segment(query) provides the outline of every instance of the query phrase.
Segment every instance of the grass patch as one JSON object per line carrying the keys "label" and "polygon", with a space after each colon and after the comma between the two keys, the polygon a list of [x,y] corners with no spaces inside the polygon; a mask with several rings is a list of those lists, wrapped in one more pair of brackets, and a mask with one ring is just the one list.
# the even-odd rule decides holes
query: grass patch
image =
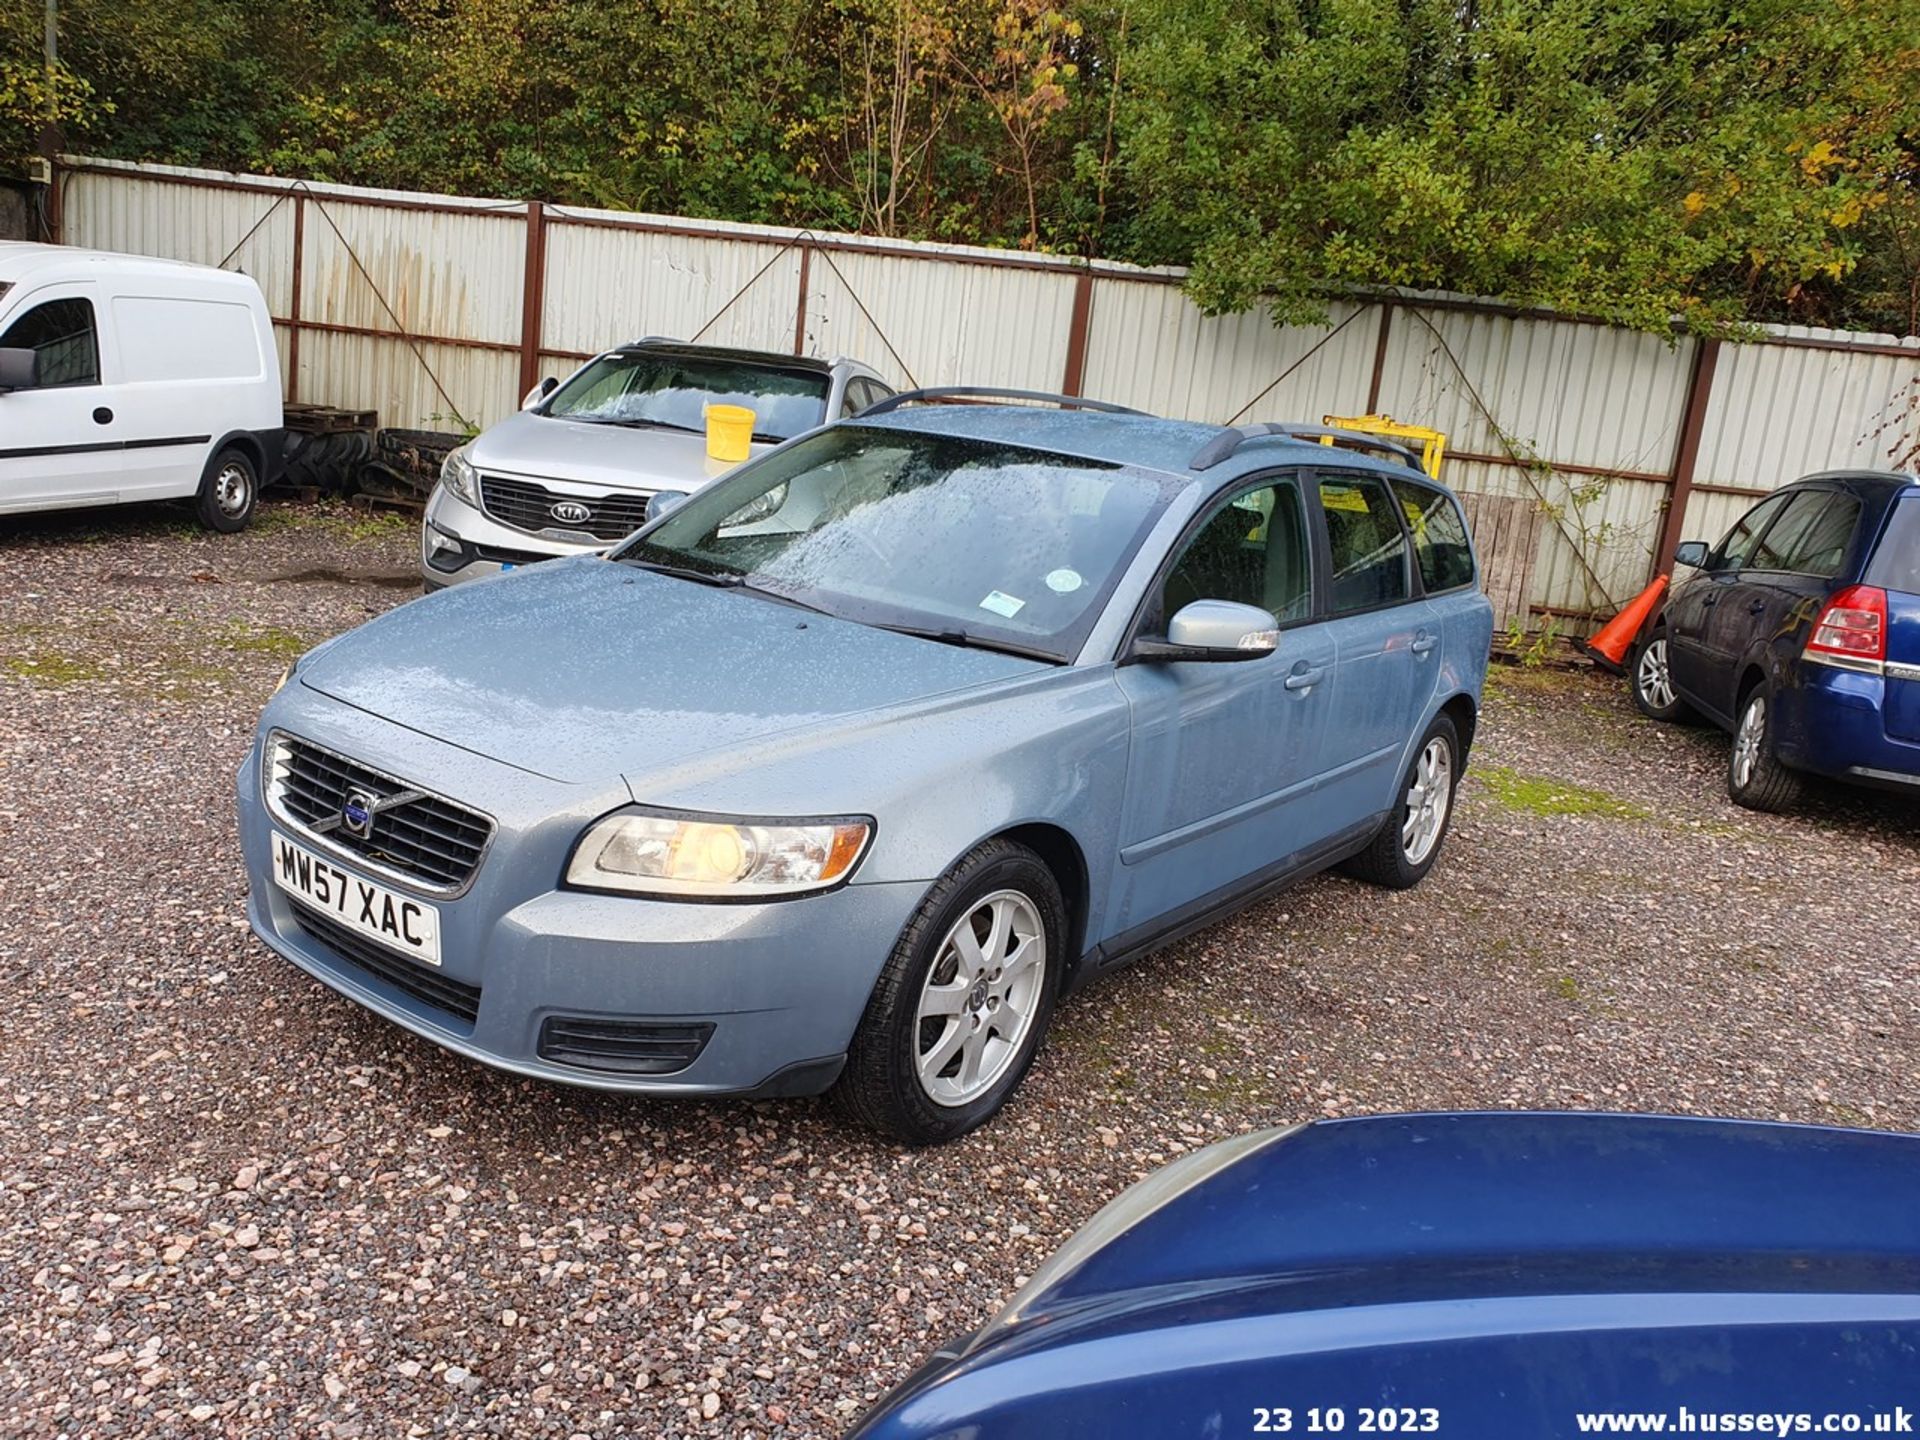
{"label": "grass patch", "polygon": [[1648,820],[1654,817],[1648,808],[1602,791],[1579,786],[1550,777],[1524,774],[1507,767],[1479,767],[1477,773],[1483,785],[1496,802],[1506,809],[1543,816],[1593,816],[1622,820]]}
{"label": "grass patch", "polygon": [[48,653],[29,657],[19,656],[6,658],[5,669],[9,675],[51,687],[63,687],[108,679],[107,669],[87,657]]}
{"label": "grass patch", "polygon": [[229,650],[263,654],[271,657],[290,661],[311,648],[311,642],[299,634],[278,626],[256,626],[242,620],[235,620],[226,625],[222,638],[223,647]]}

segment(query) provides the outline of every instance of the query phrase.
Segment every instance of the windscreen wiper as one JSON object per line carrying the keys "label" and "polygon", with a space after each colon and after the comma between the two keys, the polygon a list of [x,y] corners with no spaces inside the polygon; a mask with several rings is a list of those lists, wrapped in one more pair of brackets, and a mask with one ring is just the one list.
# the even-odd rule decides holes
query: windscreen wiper
{"label": "windscreen wiper", "polygon": [[735,572],[704,571],[688,567],[682,567],[629,555],[622,555],[616,558],[622,563],[678,578],[720,588],[741,588],[745,583],[743,574]]}
{"label": "windscreen wiper", "polygon": [[602,422],[628,428],[655,429],[663,429],[686,433],[700,433],[696,428],[662,420],[639,418],[610,418]]}
{"label": "windscreen wiper", "polygon": [[1034,647],[1025,646],[1017,643],[986,638],[957,627],[924,627],[887,623],[875,624],[874,628],[961,648],[979,649],[1058,664],[1065,663],[1059,655]]}

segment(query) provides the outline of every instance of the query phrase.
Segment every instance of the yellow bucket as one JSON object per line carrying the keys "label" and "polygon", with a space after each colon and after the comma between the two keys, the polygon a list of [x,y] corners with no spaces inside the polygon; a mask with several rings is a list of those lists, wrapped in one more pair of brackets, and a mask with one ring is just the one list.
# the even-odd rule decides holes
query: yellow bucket
{"label": "yellow bucket", "polygon": [[710,458],[727,463],[734,463],[748,459],[756,414],[751,408],[726,404],[710,404],[706,409],[707,452]]}

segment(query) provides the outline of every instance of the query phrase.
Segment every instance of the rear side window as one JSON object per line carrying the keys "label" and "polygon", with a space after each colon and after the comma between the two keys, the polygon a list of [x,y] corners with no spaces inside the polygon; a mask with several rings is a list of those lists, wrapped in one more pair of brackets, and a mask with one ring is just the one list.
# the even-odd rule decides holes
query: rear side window
{"label": "rear side window", "polygon": [[89,301],[79,298],[48,301],[25,312],[0,337],[0,348],[35,350],[38,360],[37,385],[42,388],[94,385],[99,383],[98,349],[93,310]]}
{"label": "rear side window", "polygon": [[1474,562],[1465,522],[1454,499],[1440,491],[1409,482],[1395,481],[1391,484],[1414,542],[1414,550],[1425,590],[1430,594],[1467,586],[1474,581]]}
{"label": "rear side window", "polygon": [[1335,615],[1408,600],[1410,593],[1406,536],[1385,483],[1371,476],[1322,476],[1318,487],[1330,545],[1330,606]]}
{"label": "rear side window", "polygon": [[1870,562],[1865,578],[1866,583],[1888,590],[1920,595],[1920,496],[1909,496],[1897,502]]}
{"label": "rear side window", "polygon": [[1750,562],[1752,566],[1832,579],[1839,573],[1860,515],[1860,501],[1849,495],[1828,491],[1807,491],[1796,494],[1766,535]]}
{"label": "rear side window", "polygon": [[265,370],[252,310],[244,304],[168,297],[116,296],[111,302],[124,377],[131,382],[258,379]]}

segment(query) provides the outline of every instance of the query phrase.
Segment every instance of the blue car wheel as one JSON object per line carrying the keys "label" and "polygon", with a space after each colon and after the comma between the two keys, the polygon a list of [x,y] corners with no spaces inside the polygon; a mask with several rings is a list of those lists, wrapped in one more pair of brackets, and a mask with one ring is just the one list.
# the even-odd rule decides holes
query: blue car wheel
{"label": "blue car wheel", "polygon": [[1765,681],[1756,682],[1748,691],[1741,702],[1729,760],[1728,791],[1731,800],[1745,808],[1774,814],[1788,809],[1799,800],[1803,787],[1803,776],[1783,764],[1775,755],[1771,719],[1773,691]]}

